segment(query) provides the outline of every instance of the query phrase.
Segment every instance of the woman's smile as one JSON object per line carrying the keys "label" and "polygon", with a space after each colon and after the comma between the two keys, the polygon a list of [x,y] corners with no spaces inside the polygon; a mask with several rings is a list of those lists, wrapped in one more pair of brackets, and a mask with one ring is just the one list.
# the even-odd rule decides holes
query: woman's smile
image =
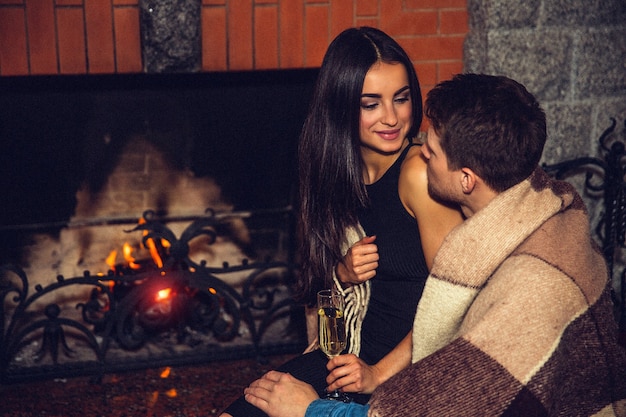
{"label": "woman's smile", "polygon": [[397,139],[400,135],[401,131],[400,129],[392,129],[394,130],[390,130],[378,131],[376,132],[381,138],[388,141]]}

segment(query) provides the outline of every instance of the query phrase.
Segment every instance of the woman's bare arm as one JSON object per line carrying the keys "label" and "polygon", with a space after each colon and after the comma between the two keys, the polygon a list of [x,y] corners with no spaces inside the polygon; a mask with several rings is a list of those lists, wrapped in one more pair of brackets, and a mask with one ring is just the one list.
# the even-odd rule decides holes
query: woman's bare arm
{"label": "woman's bare arm", "polygon": [[428,269],[431,268],[435,256],[444,239],[452,229],[463,222],[463,218],[460,208],[434,200],[428,192],[427,167],[426,162],[422,155],[419,147],[413,147],[404,161],[400,175],[398,187],[401,200],[406,209],[416,220],[420,235],[422,246]]}

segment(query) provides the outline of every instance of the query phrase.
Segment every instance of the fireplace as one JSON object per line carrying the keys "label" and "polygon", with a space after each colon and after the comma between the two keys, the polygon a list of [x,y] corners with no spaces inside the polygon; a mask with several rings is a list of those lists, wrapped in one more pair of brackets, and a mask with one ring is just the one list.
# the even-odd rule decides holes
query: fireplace
{"label": "fireplace", "polygon": [[6,381],[87,373],[94,374],[123,369],[299,351],[305,342],[301,311],[291,302],[290,291],[294,276],[293,206],[297,141],[317,72],[316,69],[193,74],[153,74],[0,78],[1,192],[5,202],[1,207],[1,248],[3,312],[2,345],[2,378]]}

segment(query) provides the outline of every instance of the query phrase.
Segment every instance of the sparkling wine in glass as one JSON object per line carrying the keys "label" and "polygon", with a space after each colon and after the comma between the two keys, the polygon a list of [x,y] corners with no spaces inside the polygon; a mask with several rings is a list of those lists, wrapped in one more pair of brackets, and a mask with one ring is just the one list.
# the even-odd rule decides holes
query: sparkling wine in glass
{"label": "sparkling wine in glass", "polygon": [[[342,294],[333,290],[323,290],[318,293],[318,320],[319,340],[320,348],[326,355],[330,359],[340,354],[346,348],[346,338],[344,314],[344,300]],[[346,394],[336,390],[327,394],[327,398],[345,401],[350,401]]]}

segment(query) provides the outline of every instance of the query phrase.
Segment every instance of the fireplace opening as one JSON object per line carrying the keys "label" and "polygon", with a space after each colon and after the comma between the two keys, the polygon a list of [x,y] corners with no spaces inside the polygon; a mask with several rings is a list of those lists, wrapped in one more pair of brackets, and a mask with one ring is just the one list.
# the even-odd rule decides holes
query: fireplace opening
{"label": "fireplace opening", "polygon": [[[141,137],[164,155],[172,169],[186,172],[196,178],[210,178],[219,187],[223,199],[236,210],[267,209],[288,206],[293,195],[296,149],[299,132],[306,113],[317,70],[291,70],[190,74],[151,74],[83,76],[4,77],[0,79],[0,139],[0,164],[3,168],[0,185],[4,202],[0,207],[3,230],[3,246],[0,261],[14,260],[19,247],[20,233],[13,233],[21,225],[51,224],[52,228],[69,220],[75,211],[77,191],[82,187],[95,194],[101,190],[129,142]],[[144,209],[167,211],[166,207],[144,207],[118,211],[120,216],[139,216]],[[142,176],[129,181],[129,187],[141,188]],[[138,147],[135,157],[141,158],[145,148]]]}
{"label": "fireplace opening", "polygon": [[[5,330],[2,357],[3,380],[38,372],[19,370],[19,362],[40,363],[34,359],[47,356],[43,364],[58,373],[58,362],[71,362],[72,344],[64,345],[66,339],[77,335],[83,350],[94,349],[95,369],[131,368],[125,358],[115,366],[110,357],[120,355],[110,346],[125,348],[126,316],[104,323],[83,323],[89,332],[78,336],[74,324],[62,324],[64,319],[80,321],[86,305],[102,309],[97,316],[114,304],[133,320],[154,321],[180,303],[195,307],[176,316],[188,321],[159,327],[141,346],[154,350],[154,340],[184,342],[188,358],[199,355],[189,344],[215,345],[219,354],[200,355],[219,359],[225,352],[218,334],[225,331],[227,350],[248,343],[253,348],[241,351],[243,355],[258,354],[272,316],[289,305],[289,286],[293,278],[293,202],[295,187],[297,142],[317,73],[316,69],[190,74],[152,74],[0,78],[0,164],[3,168],[0,189],[4,202],[0,207],[0,265],[11,265],[2,278]],[[164,295],[160,301],[150,297],[149,310],[143,311],[130,299],[118,299],[123,292],[157,280],[169,280],[170,286],[140,290]],[[16,335],[25,317],[15,317],[26,304],[28,317],[37,315],[46,325],[29,335]],[[277,338],[283,338],[291,348],[302,345],[301,328],[295,329],[296,338],[284,337],[283,330],[302,325],[290,310]],[[138,273],[119,274],[129,266],[122,254],[124,246],[133,260],[152,264]],[[165,267],[148,258],[147,241],[160,246]],[[199,317],[218,315],[221,320],[211,320],[210,332],[200,319],[201,332],[187,320],[197,324]],[[274,339],[269,350],[282,349]],[[246,335],[249,341],[239,342],[233,338]],[[54,342],[48,335],[55,328]],[[147,361],[144,351],[139,362]]]}

